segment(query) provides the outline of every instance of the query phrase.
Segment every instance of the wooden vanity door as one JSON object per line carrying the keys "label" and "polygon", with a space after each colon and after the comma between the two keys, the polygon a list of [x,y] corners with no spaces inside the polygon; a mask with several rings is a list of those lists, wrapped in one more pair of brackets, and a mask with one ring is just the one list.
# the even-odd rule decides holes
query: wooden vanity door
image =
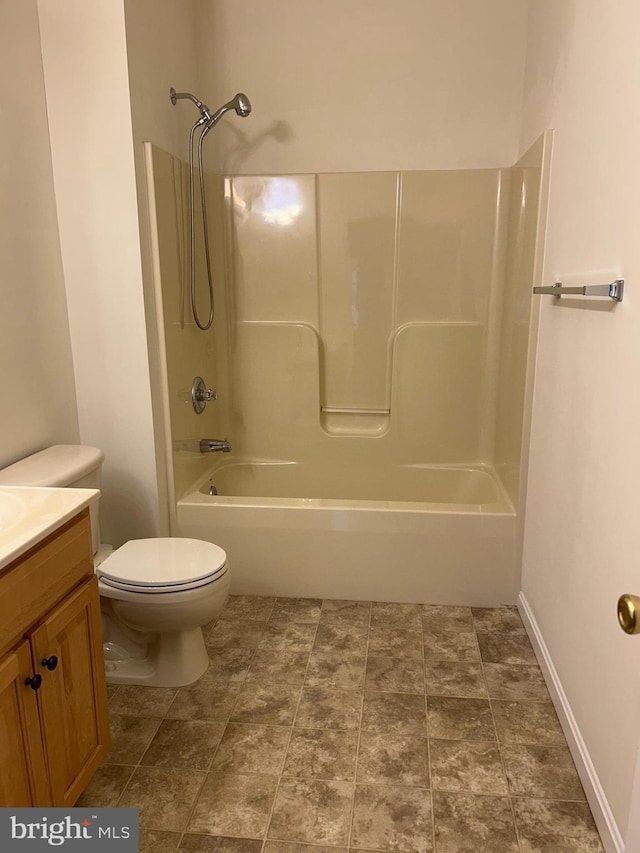
{"label": "wooden vanity door", "polygon": [[54,805],[68,807],[74,804],[109,749],[109,732],[106,687],[102,654],[101,620],[97,580],[94,576],[56,606],[30,637],[36,670],[42,675],[42,685],[38,695],[43,723],[43,737]]}
{"label": "wooden vanity door", "polygon": [[24,682],[34,674],[29,644],[26,640],[15,650],[5,655],[0,661],[0,765],[3,769],[0,779],[0,807],[25,807],[51,805],[51,798],[42,746],[36,692]]}

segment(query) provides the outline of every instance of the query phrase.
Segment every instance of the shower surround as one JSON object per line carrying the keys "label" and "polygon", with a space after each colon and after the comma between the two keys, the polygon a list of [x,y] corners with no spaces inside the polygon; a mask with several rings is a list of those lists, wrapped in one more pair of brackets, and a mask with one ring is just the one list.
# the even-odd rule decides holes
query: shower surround
{"label": "shower surround", "polygon": [[[166,407],[173,443],[166,456],[175,492],[174,533],[215,541],[229,552],[235,592],[482,605],[513,602],[518,587],[517,518],[526,405],[527,355],[532,344],[531,297],[538,233],[544,145],[541,139],[519,164],[509,169],[426,172],[207,177],[215,266],[216,322],[211,332],[199,333],[184,314],[184,247],[185,165],[156,148],[147,150],[157,234],[157,297],[162,301],[168,374]],[[201,375],[220,395],[201,417],[193,413],[187,395],[194,375]],[[234,453],[210,457],[197,452],[198,438],[228,436]]]}

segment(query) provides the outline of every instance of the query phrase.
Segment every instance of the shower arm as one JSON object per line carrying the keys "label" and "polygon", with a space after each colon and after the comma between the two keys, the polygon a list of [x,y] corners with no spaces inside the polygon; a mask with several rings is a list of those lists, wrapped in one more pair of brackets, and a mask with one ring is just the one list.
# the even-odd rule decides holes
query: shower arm
{"label": "shower arm", "polygon": [[196,126],[205,122],[211,121],[213,117],[210,112],[209,107],[204,104],[196,97],[193,94],[186,92],[177,93],[174,88],[170,88],[170,99],[174,107],[179,99],[188,99],[201,111],[201,118],[199,122],[197,122]]}

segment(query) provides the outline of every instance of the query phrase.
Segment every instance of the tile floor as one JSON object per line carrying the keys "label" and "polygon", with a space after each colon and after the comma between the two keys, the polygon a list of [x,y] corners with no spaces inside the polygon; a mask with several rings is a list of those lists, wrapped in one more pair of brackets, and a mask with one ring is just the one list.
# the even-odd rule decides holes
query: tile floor
{"label": "tile floor", "polygon": [[279,599],[235,596],[205,635],[211,654],[210,667],[198,683],[180,690],[122,686],[109,689],[113,746],[78,805],[140,807],[141,851],[205,853],[392,853],[601,853],[602,847],[560,727],[522,623],[515,608],[484,609],[324,600]]}

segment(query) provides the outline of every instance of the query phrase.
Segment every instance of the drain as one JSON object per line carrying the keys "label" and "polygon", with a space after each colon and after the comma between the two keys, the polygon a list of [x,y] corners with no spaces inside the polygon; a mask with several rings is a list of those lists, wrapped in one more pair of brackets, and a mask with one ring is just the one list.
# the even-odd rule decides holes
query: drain
{"label": "drain", "polygon": [[218,495],[218,491],[215,485],[210,485],[209,492],[209,496],[214,496]]}

